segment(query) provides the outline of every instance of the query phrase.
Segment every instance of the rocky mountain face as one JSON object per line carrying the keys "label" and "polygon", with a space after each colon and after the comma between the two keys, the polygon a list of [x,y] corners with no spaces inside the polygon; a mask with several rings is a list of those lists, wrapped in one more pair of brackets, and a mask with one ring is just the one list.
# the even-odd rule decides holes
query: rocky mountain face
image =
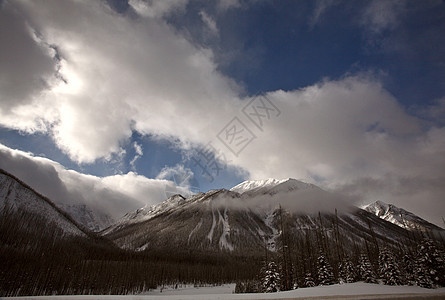
{"label": "rocky mountain face", "polygon": [[[272,251],[279,250],[286,235],[297,244],[307,239],[328,245],[341,242],[345,247],[353,248],[356,243],[398,243],[410,238],[409,230],[442,230],[438,227],[403,209],[381,202],[376,202],[362,209],[345,205],[317,186],[288,178],[284,180],[269,179],[260,181],[246,181],[228,190],[223,189],[200,193],[187,198],[180,195],[175,195],[161,203],[128,213],[121,219],[101,232],[100,235],[110,240],[120,247],[126,249],[140,251],[147,249],[178,249],[192,251],[203,251],[237,253],[259,252],[266,248]],[[84,227],[91,226],[91,220],[95,218],[88,207],[59,207],[7,172],[0,171],[0,213],[19,212],[40,218],[68,235],[84,236],[91,233]],[[84,218],[73,218],[72,211],[77,216],[87,216]]]}
{"label": "rocky mountain face", "polygon": [[388,204],[381,201],[377,201],[364,207],[365,210],[379,217],[380,218],[397,225],[408,230],[435,231],[439,230],[439,231],[443,230],[443,229],[406,210],[398,207],[392,204]]}
{"label": "rocky mountain face", "polygon": [[[380,218],[386,214],[378,214],[342,203],[338,197],[315,186],[292,179],[246,182],[230,190],[221,189],[197,194],[187,198],[177,194],[157,205],[141,208],[126,215],[113,225],[97,234],[86,229],[50,200],[35,191],[13,175],[0,170],[0,260],[2,264],[0,296],[70,294],[118,294],[139,293],[167,283],[190,282],[218,283],[257,279],[266,261],[273,261],[280,265],[284,289],[291,288],[293,282],[304,283],[307,273],[316,274],[320,268],[320,258],[329,262],[340,276],[344,259],[350,257],[356,261],[363,256],[376,267],[382,250],[394,249],[414,253],[423,237],[430,237],[429,232],[411,231]],[[382,212],[394,211],[380,203]],[[405,211],[397,211],[393,215],[408,215]],[[421,223],[413,214],[409,219]]]}
{"label": "rocky mountain face", "polygon": [[[54,227],[63,232],[64,234],[74,236],[86,236],[89,231],[79,224],[68,214],[55,205],[51,200],[38,193],[14,176],[0,169],[0,213],[5,217],[10,215],[19,216],[24,218],[23,222],[28,222],[32,219],[40,219],[50,227]],[[45,230],[45,228],[40,228],[40,230]]]}
{"label": "rocky mountain face", "polygon": [[[407,231],[368,212],[359,208],[341,206],[337,211],[330,203],[326,203],[331,209],[318,211],[314,209],[310,212],[297,209],[299,201],[304,204],[316,197],[323,197],[325,192],[315,186],[292,179],[282,180],[267,180],[259,182],[245,182],[229,190],[214,190],[187,198],[176,195],[159,204],[149,208],[143,208],[127,215],[116,224],[101,233],[123,248],[141,251],[148,248],[179,248],[193,251],[197,250],[235,252],[245,253],[263,251],[265,244],[269,250],[273,251],[279,248],[284,231],[295,241],[300,241],[310,236],[311,240],[324,239],[326,244],[340,240],[347,247],[353,247],[354,243],[382,241],[392,243],[408,238]],[[319,201],[331,201],[328,197]]]}
{"label": "rocky mountain face", "polygon": [[56,203],[56,205],[65,211],[77,222],[92,231],[97,232],[112,225],[115,221],[110,215],[95,208],[91,208],[91,207],[87,205],[82,203],[76,204]]}

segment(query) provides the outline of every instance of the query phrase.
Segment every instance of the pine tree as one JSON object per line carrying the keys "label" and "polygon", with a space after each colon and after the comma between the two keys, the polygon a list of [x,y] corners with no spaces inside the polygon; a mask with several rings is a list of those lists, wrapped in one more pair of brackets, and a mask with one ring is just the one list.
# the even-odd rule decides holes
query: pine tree
{"label": "pine tree", "polygon": [[307,273],[305,277],[304,286],[307,287],[314,287],[315,285],[314,279],[313,278],[311,274],[312,273]]}
{"label": "pine tree", "polygon": [[438,249],[432,241],[426,239],[418,246],[415,271],[416,283],[417,285],[428,288],[432,288],[438,286],[444,285],[444,262],[442,258],[442,255]]}
{"label": "pine tree", "polygon": [[401,262],[403,274],[403,276],[405,279],[405,283],[409,285],[414,285],[415,283],[415,263],[413,258],[411,254],[406,253],[403,257]]}
{"label": "pine tree", "polygon": [[323,253],[322,252],[318,258],[317,264],[318,272],[318,279],[319,285],[330,285],[335,283],[333,274],[332,269],[329,263]]}
{"label": "pine tree", "polygon": [[263,283],[263,288],[266,293],[277,292],[280,290],[280,277],[276,264],[272,261],[270,262],[269,262],[267,270],[265,271],[265,275]]}
{"label": "pine tree", "polygon": [[339,282],[342,283],[351,283],[356,281],[356,274],[354,266],[350,259],[346,256],[343,260],[339,265]]}
{"label": "pine tree", "polygon": [[416,286],[417,285],[424,288],[434,288],[434,284],[429,273],[428,272],[420,261],[416,261],[414,273]]}
{"label": "pine tree", "polygon": [[385,248],[380,251],[379,256],[379,274],[382,279],[384,284],[389,285],[399,285],[404,284],[400,272],[399,267],[396,261],[392,252],[389,249]]}
{"label": "pine tree", "polygon": [[377,283],[376,276],[372,268],[372,266],[366,254],[361,254],[360,256],[359,263],[357,267],[358,275],[359,279],[362,280],[366,283]]}

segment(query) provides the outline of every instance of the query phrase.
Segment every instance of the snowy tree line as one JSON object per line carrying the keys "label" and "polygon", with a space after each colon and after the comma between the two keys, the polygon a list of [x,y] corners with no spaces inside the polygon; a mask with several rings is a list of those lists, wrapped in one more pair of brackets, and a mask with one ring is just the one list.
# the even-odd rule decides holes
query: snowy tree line
{"label": "snowy tree line", "polygon": [[[325,227],[320,213],[317,230],[303,233],[292,231],[292,224],[286,224],[285,213],[279,209],[281,227],[278,250],[275,254],[266,252],[263,267],[255,279],[245,282],[237,282],[236,292],[272,292],[319,285],[327,285],[349,283],[360,281],[368,283],[379,283],[387,285],[415,285],[426,288],[435,288],[445,286],[445,244],[442,238],[430,232],[413,231],[409,233],[403,243],[390,240],[386,241],[376,240],[373,228],[369,225],[370,238],[359,241],[353,241],[353,247],[345,247],[348,237],[342,236],[336,225],[336,218],[334,218],[329,228]],[[287,218],[292,221],[292,217]]]}
{"label": "snowy tree line", "polygon": [[198,285],[205,284],[219,284],[233,282],[239,279],[253,278],[258,270],[254,267],[260,264],[259,257],[209,253],[176,249],[155,249],[144,252],[126,251],[118,248],[106,239],[98,237],[71,237],[64,235],[63,231],[48,223],[39,216],[20,210],[16,212],[6,211],[0,214],[0,297],[9,296],[18,296],[80,294],[137,294],[159,286],[189,283]]}
{"label": "snowy tree line", "polygon": [[0,296],[71,294],[136,294],[159,286],[185,283],[206,284],[218,284],[238,281],[235,292],[272,292],[297,288],[361,281],[372,283],[417,285],[429,288],[444,286],[444,241],[429,233],[417,231],[407,234],[403,242],[379,238],[370,224],[362,240],[352,240],[340,232],[336,215],[325,217],[319,215],[315,230],[295,227],[295,218],[280,209],[275,227],[281,229],[272,252],[266,239],[264,249],[247,253],[198,251],[194,249],[157,249],[149,248],[145,251],[137,252],[122,250],[104,238],[91,236],[74,238],[65,236],[63,232],[40,217],[23,211],[15,212],[4,210],[0,218]]}

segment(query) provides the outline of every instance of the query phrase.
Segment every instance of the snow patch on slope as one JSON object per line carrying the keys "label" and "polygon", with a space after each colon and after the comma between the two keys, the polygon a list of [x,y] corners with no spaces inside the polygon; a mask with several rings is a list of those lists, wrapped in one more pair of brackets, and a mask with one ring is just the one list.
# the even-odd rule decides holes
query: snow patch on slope
{"label": "snow patch on slope", "polygon": [[223,231],[220,237],[219,243],[220,247],[220,249],[227,249],[231,251],[233,251],[234,247],[228,242],[227,238],[229,237],[230,233],[230,226],[228,221],[227,208],[227,206],[224,211],[224,215],[223,217],[218,209],[219,218],[219,222],[222,223],[223,227]]}
{"label": "snow patch on slope", "polygon": [[210,243],[211,243],[213,239],[213,235],[216,224],[216,221],[214,211],[212,207],[212,225],[208,235],[207,236],[208,240],[209,238]]}
{"label": "snow patch on slope", "polygon": [[276,239],[277,239],[279,235],[279,231],[273,225],[273,221],[275,217],[275,209],[273,209],[267,214],[265,219],[264,220],[265,225],[271,229],[272,231],[272,236],[270,237],[268,237],[268,242],[267,240],[268,245],[268,249],[271,251],[276,251]]}
{"label": "snow patch on slope", "polygon": [[190,240],[193,234],[195,234],[201,227],[203,223],[203,221],[202,216],[200,220],[198,223],[190,233],[188,239],[188,245],[190,242]]}

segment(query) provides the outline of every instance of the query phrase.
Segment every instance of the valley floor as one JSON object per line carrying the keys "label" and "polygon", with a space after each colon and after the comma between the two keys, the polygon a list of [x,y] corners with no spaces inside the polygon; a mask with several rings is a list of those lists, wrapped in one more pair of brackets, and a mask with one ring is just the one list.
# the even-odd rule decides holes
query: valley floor
{"label": "valley floor", "polygon": [[188,300],[195,299],[199,300],[210,299],[214,300],[235,299],[445,299],[445,288],[435,289],[426,289],[418,287],[406,286],[391,286],[363,283],[363,282],[339,285],[321,286],[310,288],[302,288],[290,291],[266,294],[232,294],[235,288],[234,284],[212,287],[194,287],[189,285],[176,288],[165,288],[161,291],[159,288],[142,295],[111,296],[107,295],[99,295],[90,296],[86,295],[76,296],[52,296],[30,297],[22,297],[8,298],[15,300],[35,299],[42,300],[55,300],[59,299],[76,300],[91,300],[95,299],[112,300],[163,300],[172,299],[177,300],[181,299]]}

